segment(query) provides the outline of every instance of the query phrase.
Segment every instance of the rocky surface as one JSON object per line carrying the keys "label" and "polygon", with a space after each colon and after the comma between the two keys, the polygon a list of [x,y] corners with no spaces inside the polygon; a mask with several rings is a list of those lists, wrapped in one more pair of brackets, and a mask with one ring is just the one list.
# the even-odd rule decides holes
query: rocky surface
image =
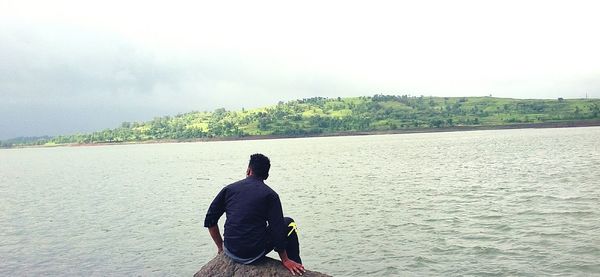
{"label": "rocky surface", "polygon": [[[284,267],[280,261],[267,257],[264,258],[250,265],[245,265],[236,263],[223,254],[219,254],[213,259],[201,268],[193,277],[203,277],[207,276],[214,277],[249,277],[268,276],[272,277],[277,276],[292,276],[292,274]],[[308,277],[330,277],[332,276],[308,270],[302,275]]]}

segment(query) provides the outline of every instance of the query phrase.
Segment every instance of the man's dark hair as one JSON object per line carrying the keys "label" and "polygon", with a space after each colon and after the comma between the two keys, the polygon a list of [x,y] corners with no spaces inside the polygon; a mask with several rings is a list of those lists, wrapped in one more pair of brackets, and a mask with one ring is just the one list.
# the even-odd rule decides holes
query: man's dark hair
{"label": "man's dark hair", "polygon": [[253,175],[264,180],[265,180],[269,177],[270,162],[269,158],[262,154],[257,153],[250,156],[249,166],[253,173]]}

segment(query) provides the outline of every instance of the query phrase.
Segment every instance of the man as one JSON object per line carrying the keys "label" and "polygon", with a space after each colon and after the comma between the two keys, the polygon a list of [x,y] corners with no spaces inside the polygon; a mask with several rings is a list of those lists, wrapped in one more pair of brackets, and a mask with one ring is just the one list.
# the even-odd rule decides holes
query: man
{"label": "man", "polygon": [[[263,182],[269,177],[270,160],[262,154],[252,154],[250,158],[249,165],[246,172],[246,178],[227,186],[221,190],[211,204],[206,215],[204,226],[208,228],[210,234],[218,249],[218,253],[222,252],[236,262],[244,264],[250,264],[260,259],[274,249],[278,253],[283,264],[293,275],[297,274],[302,275],[304,271],[299,254],[299,246],[295,222],[290,218],[284,218],[279,195]],[[224,234],[224,244],[217,223],[223,213],[226,213],[226,218]]]}

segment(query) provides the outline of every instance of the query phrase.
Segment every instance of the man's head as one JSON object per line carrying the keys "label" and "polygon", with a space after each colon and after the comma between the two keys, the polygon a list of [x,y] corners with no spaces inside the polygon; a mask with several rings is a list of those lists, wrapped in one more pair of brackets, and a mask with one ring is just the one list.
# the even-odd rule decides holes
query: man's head
{"label": "man's head", "polygon": [[265,180],[269,177],[270,162],[269,158],[261,154],[254,154],[250,156],[249,167],[248,165],[247,175],[249,176],[251,175],[261,179]]}

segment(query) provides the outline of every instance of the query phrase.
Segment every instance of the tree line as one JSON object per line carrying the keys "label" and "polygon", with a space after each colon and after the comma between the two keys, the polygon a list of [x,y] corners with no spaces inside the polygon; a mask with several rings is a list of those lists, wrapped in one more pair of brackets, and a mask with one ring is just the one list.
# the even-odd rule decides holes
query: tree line
{"label": "tree line", "polygon": [[530,100],[487,97],[428,97],[422,96],[377,94],[372,96],[345,98],[334,98],[316,97],[278,103],[272,106],[249,110],[230,111],[222,108],[209,112],[193,112],[172,116],[158,117],[146,122],[123,122],[119,127],[88,133],[50,137],[26,138],[0,141],[0,147],[28,145],[78,144],[128,142],[159,140],[187,140],[265,135],[284,136],[296,136],[342,132],[360,132],[464,126],[485,126],[556,121],[598,119],[600,112],[600,99],[582,99]]}

